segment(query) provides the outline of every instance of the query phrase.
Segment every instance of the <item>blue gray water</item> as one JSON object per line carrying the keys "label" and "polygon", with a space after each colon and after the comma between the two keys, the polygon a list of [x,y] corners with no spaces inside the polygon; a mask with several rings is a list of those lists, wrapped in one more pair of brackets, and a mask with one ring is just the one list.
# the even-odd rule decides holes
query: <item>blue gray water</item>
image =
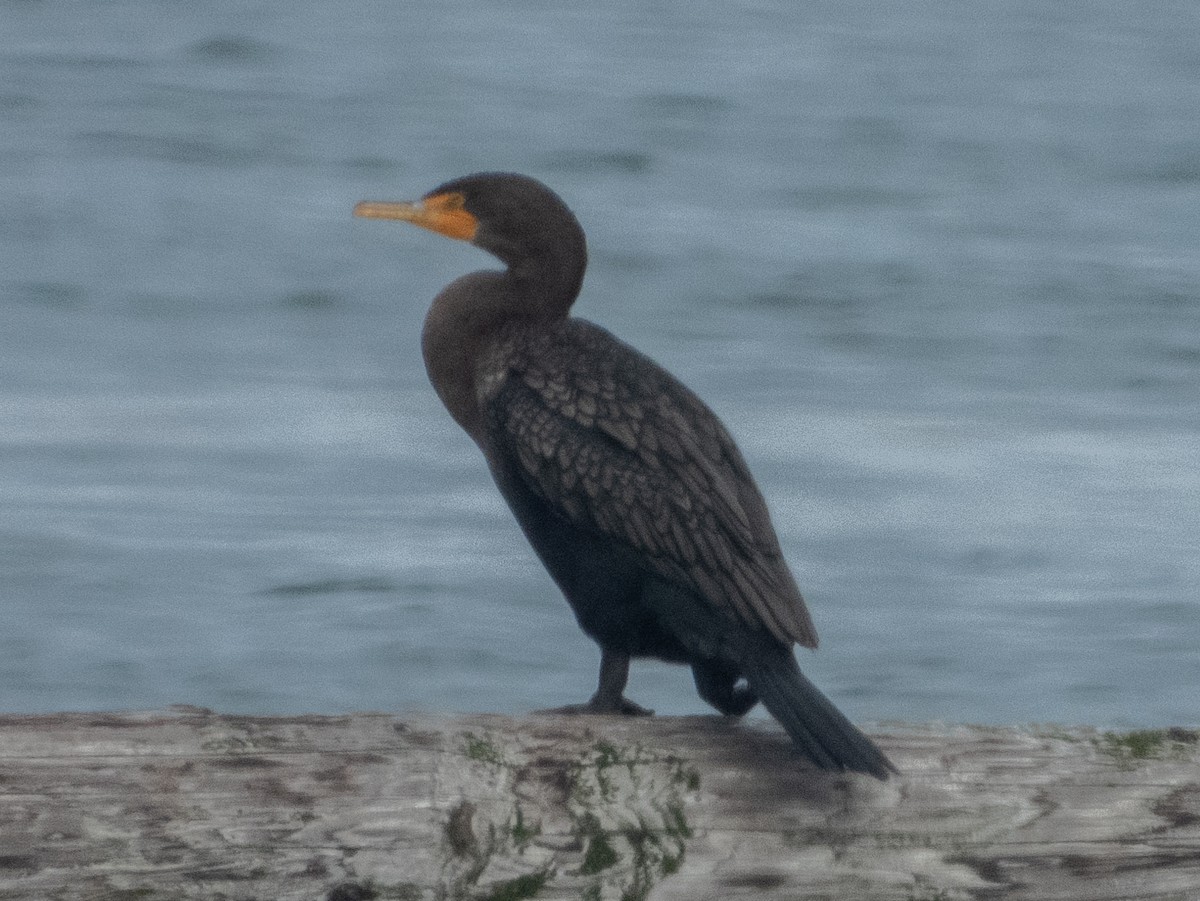
{"label": "blue gray water", "polygon": [[[578,312],[611,328],[680,374],[729,422],[759,480],[822,635],[821,651],[801,655],[806,669],[855,718],[1132,725],[1200,722],[1200,16],[1194,3],[718,2],[317,2],[89,3],[4,0],[0,23],[0,711],[130,708],[188,703],[246,712],[443,709],[515,711],[584,699],[599,659],[512,524],[473,447],[443,412],[425,379],[417,345],[424,308],[441,285],[489,258],[415,229],[350,218],[356,200],[409,198],[468,171],[511,168],[543,178],[569,200],[589,233],[593,261]],[[702,712],[685,670],[645,663],[635,667],[630,696],[666,712]]]}

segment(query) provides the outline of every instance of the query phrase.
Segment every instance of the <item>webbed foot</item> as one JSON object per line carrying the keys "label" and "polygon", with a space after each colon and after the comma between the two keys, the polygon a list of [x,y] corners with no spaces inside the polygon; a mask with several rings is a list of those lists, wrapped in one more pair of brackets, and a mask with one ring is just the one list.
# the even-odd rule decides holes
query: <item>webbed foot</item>
{"label": "webbed foot", "polygon": [[704,661],[693,664],[693,672],[695,683],[701,697],[723,714],[737,717],[743,715],[756,705],[759,699],[755,691],[743,681],[738,670],[732,666],[719,661]]}
{"label": "webbed foot", "polygon": [[625,698],[623,692],[627,681],[629,665],[629,656],[623,653],[602,649],[602,655],[598,690],[587,703],[545,710],[537,712],[570,715],[609,715],[648,716],[653,714],[653,710],[645,708]]}
{"label": "webbed foot", "polygon": [[569,705],[536,711],[540,713],[566,715],[609,715],[648,716],[653,715],[654,711],[639,705],[622,696],[615,698],[602,698],[596,694],[589,702],[582,704]]}

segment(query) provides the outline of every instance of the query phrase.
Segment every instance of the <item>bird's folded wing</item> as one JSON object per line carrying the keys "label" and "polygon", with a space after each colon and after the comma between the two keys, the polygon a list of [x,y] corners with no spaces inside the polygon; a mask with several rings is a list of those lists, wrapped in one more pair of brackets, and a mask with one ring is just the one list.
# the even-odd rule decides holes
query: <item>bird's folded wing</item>
{"label": "bird's folded wing", "polygon": [[563,339],[519,356],[486,402],[489,432],[498,449],[515,462],[532,491],[571,524],[621,543],[640,556],[647,570],[693,589],[701,597],[752,626],[768,628],[781,641],[816,646],[815,629],[783,558],[764,504],[741,457],[721,423],[698,398],[651,361],[605,334],[609,341],[597,355],[593,341],[573,347]]}

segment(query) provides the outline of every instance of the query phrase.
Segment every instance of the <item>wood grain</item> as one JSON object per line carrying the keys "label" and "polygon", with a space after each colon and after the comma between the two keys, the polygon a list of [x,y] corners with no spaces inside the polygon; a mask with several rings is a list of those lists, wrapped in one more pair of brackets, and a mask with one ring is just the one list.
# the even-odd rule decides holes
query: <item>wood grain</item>
{"label": "wood grain", "polygon": [[0,899],[327,899],[333,901],[364,899],[623,899],[840,899],[908,901],[971,899],[1200,900],[1200,757],[1196,733],[1182,729],[1115,735],[1088,729],[903,726],[873,733],[904,774],[884,784],[868,777],[830,775],[807,768],[774,725],[709,717],[671,718],[436,716],[244,717],[183,708],[160,712],[0,717]]}

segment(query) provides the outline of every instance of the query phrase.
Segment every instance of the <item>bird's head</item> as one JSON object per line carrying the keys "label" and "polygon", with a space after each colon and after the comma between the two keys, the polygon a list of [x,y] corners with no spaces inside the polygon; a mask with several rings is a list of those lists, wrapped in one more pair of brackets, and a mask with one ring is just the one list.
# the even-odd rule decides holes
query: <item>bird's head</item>
{"label": "bird's head", "polygon": [[563,256],[586,259],[586,245],[582,229],[574,215],[557,194],[536,179],[514,173],[480,173],[451,180],[437,187],[415,202],[391,202],[363,201],[354,208],[355,216],[407,221],[451,238],[467,241],[495,255],[515,270],[527,265],[542,266],[550,259]]}

